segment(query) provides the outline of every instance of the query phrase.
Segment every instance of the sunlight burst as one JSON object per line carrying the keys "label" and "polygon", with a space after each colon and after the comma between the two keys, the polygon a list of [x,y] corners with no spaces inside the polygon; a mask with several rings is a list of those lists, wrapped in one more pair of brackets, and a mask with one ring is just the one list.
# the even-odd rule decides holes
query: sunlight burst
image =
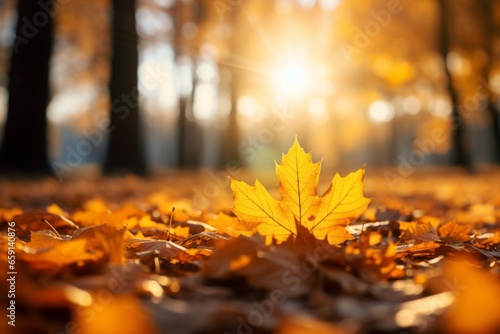
{"label": "sunlight burst", "polygon": [[306,65],[306,62],[298,61],[289,61],[277,67],[277,68],[273,74],[273,85],[276,92],[279,97],[288,98],[286,99],[300,98],[304,96],[309,83],[309,77]]}

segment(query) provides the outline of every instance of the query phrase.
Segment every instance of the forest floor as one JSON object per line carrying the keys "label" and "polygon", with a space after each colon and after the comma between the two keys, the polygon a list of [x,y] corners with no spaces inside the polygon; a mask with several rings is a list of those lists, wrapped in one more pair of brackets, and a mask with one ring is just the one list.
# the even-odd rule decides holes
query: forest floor
{"label": "forest floor", "polygon": [[[77,176],[61,182],[53,178],[0,180],[0,274],[1,308],[9,313],[0,319],[0,332],[5,333],[393,333],[492,333],[500,331],[500,194],[500,168],[482,168],[471,175],[456,169],[438,168],[407,170],[366,170],[363,193],[373,199],[361,217],[346,229],[355,237],[337,246],[305,250],[288,241],[278,245],[266,245],[262,237],[241,231],[232,210],[234,203],[227,173],[204,171],[168,172],[150,178]],[[242,172],[231,177],[253,184],[257,176],[276,199],[280,194],[275,173]],[[320,177],[319,194],[324,191],[333,175],[326,172]]]}

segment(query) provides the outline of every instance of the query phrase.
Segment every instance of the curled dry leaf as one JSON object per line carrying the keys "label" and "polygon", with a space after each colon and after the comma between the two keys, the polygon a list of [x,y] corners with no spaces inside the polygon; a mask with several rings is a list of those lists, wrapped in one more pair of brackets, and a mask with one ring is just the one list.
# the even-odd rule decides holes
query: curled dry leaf
{"label": "curled dry leaf", "polygon": [[163,258],[168,258],[175,257],[182,251],[187,249],[172,242],[163,240],[143,239],[132,239],[127,246],[128,250],[133,250],[137,255],[141,257],[153,254],[154,255]]}
{"label": "curled dry leaf", "polygon": [[57,245],[65,240],[68,240],[72,237],[64,235],[57,236],[50,230],[44,230],[42,231],[31,231],[30,236],[30,242],[26,242],[26,246],[32,249],[39,250],[49,248]]}
{"label": "curled dry leaf", "polygon": [[429,222],[422,223],[416,222],[399,222],[400,229],[402,233],[400,237],[401,242],[417,244],[415,243],[436,241],[440,239],[433,225]]}
{"label": "curled dry leaf", "polygon": [[17,229],[17,236],[21,239],[27,239],[29,236],[31,231],[45,230],[49,228],[47,222],[61,233],[68,234],[79,227],[71,220],[63,216],[43,211],[31,210],[13,217],[12,220],[16,222]]}

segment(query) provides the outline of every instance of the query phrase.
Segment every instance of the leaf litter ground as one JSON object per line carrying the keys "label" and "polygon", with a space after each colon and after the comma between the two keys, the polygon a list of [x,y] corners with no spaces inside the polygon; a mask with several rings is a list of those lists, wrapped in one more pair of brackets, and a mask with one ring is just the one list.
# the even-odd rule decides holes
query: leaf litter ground
{"label": "leaf litter ground", "polygon": [[[312,239],[302,243],[290,238],[270,243],[232,215],[233,201],[229,185],[208,172],[173,173],[148,179],[129,178],[76,178],[60,183],[53,179],[0,181],[0,216],[2,236],[1,289],[7,293],[7,222],[16,221],[16,328],[8,326],[4,317],[0,329],[6,333],[347,333],[492,333],[500,331],[500,281],[499,277],[500,241],[500,169],[487,169],[471,175],[448,169],[420,170],[405,178],[396,170],[371,171],[368,166],[365,176],[365,195],[374,199],[360,217],[346,227],[352,238],[337,245]],[[281,198],[275,178],[259,175],[275,199]],[[250,173],[240,173],[237,179],[256,180]],[[207,193],[207,184],[219,184]],[[7,309],[6,299],[2,297],[2,309]]]}

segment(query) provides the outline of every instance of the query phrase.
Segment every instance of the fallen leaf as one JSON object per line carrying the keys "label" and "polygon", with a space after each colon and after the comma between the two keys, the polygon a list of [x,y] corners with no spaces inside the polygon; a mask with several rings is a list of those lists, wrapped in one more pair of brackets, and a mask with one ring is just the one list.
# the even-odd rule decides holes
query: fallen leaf
{"label": "fallen leaf", "polygon": [[136,333],[151,334],[158,333],[157,329],[154,327],[153,322],[147,312],[138,299],[131,295],[117,295],[108,297],[105,304],[99,298],[99,293],[93,295],[92,302],[88,307],[81,307],[77,309],[76,316],[76,323],[72,323],[82,334],[105,333]]}
{"label": "fallen leaf", "polygon": [[[118,225],[104,224],[101,225],[79,230],[78,238],[86,238],[92,250],[97,250],[104,251],[110,263],[115,264],[119,264],[124,262],[123,249],[123,242],[126,228]],[[72,238],[76,238],[74,234]]]}
{"label": "fallen leaf", "polygon": [[168,258],[175,257],[182,251],[187,249],[169,241],[161,240],[139,239],[132,239],[130,243],[127,246],[128,249],[133,249],[139,257],[143,257],[147,255],[153,254],[161,258]]}
{"label": "fallen leaf", "polygon": [[8,222],[13,221],[13,219],[14,217],[19,215],[22,214],[23,211],[21,209],[17,208],[10,209],[0,208],[0,222]]}
{"label": "fallen leaf", "polygon": [[448,222],[438,228],[438,232],[442,240],[452,244],[460,243],[465,242],[471,239],[470,233],[471,227],[470,225],[459,224],[455,222]]}
{"label": "fallen leaf", "polygon": [[67,212],[66,212],[60,207],[56,204],[54,203],[47,207],[47,212],[52,213],[58,215],[60,215],[67,216]]}
{"label": "fallen leaf", "polygon": [[455,302],[445,316],[446,322],[446,327],[450,333],[498,333],[500,330],[500,319],[497,312],[500,308],[500,281],[489,272],[485,270],[480,269],[472,264],[472,259],[462,258],[461,261],[450,261],[446,263],[445,270],[445,281],[456,298]]}
{"label": "fallen leaf", "polygon": [[487,249],[491,247],[496,245],[500,245],[500,231],[497,231],[497,232],[485,238],[477,238],[474,240],[476,244],[476,245],[487,248]]}
{"label": "fallen leaf", "polygon": [[437,217],[426,215],[425,215],[417,218],[416,221],[420,223],[429,223],[436,229],[438,229],[442,222],[442,219]]}
{"label": "fallen leaf", "polygon": [[369,282],[375,281],[378,279],[387,277],[395,268],[396,248],[395,244],[390,241],[384,244],[379,244],[375,246],[370,244],[370,242],[373,238],[369,235],[378,232],[367,232],[362,234],[359,240],[348,244],[345,248],[345,265],[351,267],[353,271],[357,272],[362,279]]}
{"label": "fallen leaf", "polygon": [[344,178],[336,174],[327,190],[320,198],[317,194],[317,186],[322,162],[312,163],[312,154],[304,152],[296,139],[288,154],[283,155],[282,164],[276,166],[277,176],[279,181],[281,200],[275,200],[258,180],[251,186],[241,181],[232,180],[231,184],[235,205],[233,210],[240,220],[250,228],[255,227],[258,233],[266,237],[266,241],[269,245],[274,238],[278,243],[285,241],[291,236],[304,240],[309,236],[302,235],[299,226],[305,227],[309,234],[320,240],[326,239],[331,244],[339,244],[354,238],[345,228],[349,224],[358,218],[367,207],[371,199],[363,197],[363,185],[364,167]]}
{"label": "fallen leaf", "polygon": [[217,241],[215,250],[212,255],[202,268],[202,276],[208,279],[221,280],[226,280],[237,277],[242,277],[246,279],[248,284],[256,288],[264,288],[269,290],[278,289],[286,296],[298,296],[304,294],[313,286],[316,274],[310,270],[311,258],[302,259],[302,254],[289,244],[285,243],[280,245],[267,247],[263,244],[260,236],[232,238],[226,241]]}
{"label": "fallen leaf", "polygon": [[69,233],[79,227],[69,219],[63,216],[43,211],[31,210],[19,215],[14,216],[12,220],[16,222],[17,229],[17,236],[22,239],[29,237],[30,231],[45,230],[49,228],[48,221],[52,227],[61,231],[60,233],[71,234]]}
{"label": "fallen leaf", "polygon": [[407,243],[416,243],[423,242],[436,241],[440,239],[433,225],[429,222],[422,223],[416,222],[399,222],[400,229],[402,233],[400,237],[400,241]]}
{"label": "fallen leaf", "polygon": [[489,223],[494,224],[496,221],[495,213],[495,209],[493,205],[489,204],[484,204],[478,203],[471,206],[465,211],[459,211],[454,219],[458,222],[461,223],[474,225],[475,224],[480,224]]}
{"label": "fallen leaf", "polygon": [[108,205],[103,199],[99,198],[94,198],[84,203],[83,206],[84,210],[89,212],[100,213],[106,213],[110,212]]}
{"label": "fallen leaf", "polygon": [[214,219],[210,219],[207,223],[217,229],[220,233],[224,233],[232,237],[237,237],[241,235],[250,236],[254,234],[254,229],[252,228],[249,229],[246,225],[241,223],[237,217],[230,216],[222,212]]}
{"label": "fallen leaf", "polygon": [[135,219],[129,219],[134,218],[141,219],[142,217],[147,216],[147,213],[130,205],[126,205],[114,212],[108,209],[104,210],[104,203],[99,200],[87,202],[84,210],[76,211],[71,217],[72,220],[80,224],[80,226],[87,227],[95,226],[104,224],[117,225],[124,225],[127,223],[136,224]]}
{"label": "fallen leaf", "polygon": [[216,233],[208,232],[201,232],[196,234],[195,234],[181,241],[179,244],[187,248],[190,248],[202,246],[207,244],[212,244],[214,240],[222,239],[227,241],[228,237]]}
{"label": "fallen leaf", "polygon": [[65,240],[69,240],[71,238],[67,235],[65,239],[61,237],[56,235],[50,230],[44,230],[42,231],[31,231],[30,236],[30,242],[26,242],[26,246],[32,249],[40,250],[41,249],[50,248],[57,245]]}
{"label": "fallen leaf", "polygon": [[85,261],[97,261],[101,256],[100,254],[90,251],[87,240],[83,239],[71,240],[60,243],[48,249],[34,252],[36,253],[24,252],[19,254],[19,259],[30,264],[30,269],[41,270],[58,270],[68,265]]}

